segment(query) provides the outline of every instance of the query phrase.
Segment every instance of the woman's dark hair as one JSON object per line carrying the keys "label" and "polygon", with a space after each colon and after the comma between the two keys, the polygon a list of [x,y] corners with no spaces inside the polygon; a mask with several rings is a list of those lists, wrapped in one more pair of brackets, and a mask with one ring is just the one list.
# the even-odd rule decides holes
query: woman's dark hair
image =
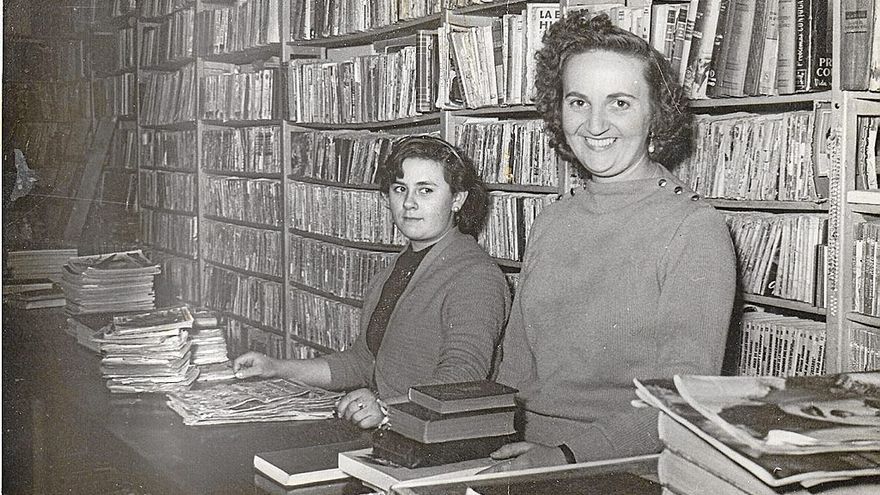
{"label": "woman's dark hair", "polygon": [[438,137],[427,135],[415,135],[406,137],[395,142],[388,157],[380,165],[377,171],[377,180],[383,194],[387,195],[394,180],[403,177],[402,163],[408,158],[420,158],[435,161],[443,165],[445,179],[450,186],[453,193],[468,192],[465,202],[454,216],[454,222],[463,233],[476,237],[482,229],[488,210],[488,196],[482,181],[475,171],[472,161],[451,144]]}
{"label": "woman's dark hair", "polygon": [[579,163],[565,139],[561,118],[563,96],[562,92],[563,72],[567,61],[574,55],[597,50],[613,52],[635,58],[643,62],[645,78],[650,89],[651,111],[650,135],[653,143],[653,152],[648,152],[651,159],[669,168],[673,167],[690,153],[693,117],[687,109],[682,88],[678,83],[667,60],[642,39],[636,35],[613,25],[607,15],[603,14],[590,18],[586,12],[581,11],[570,15],[553,24],[544,35],[543,48],[536,53],[536,92],[535,105],[542,116],[549,132],[551,144],[562,157],[574,163]]}

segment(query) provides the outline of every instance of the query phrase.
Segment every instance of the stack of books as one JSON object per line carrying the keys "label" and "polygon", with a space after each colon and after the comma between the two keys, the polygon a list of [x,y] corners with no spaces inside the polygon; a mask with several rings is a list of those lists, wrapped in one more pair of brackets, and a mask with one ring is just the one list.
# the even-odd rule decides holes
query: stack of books
{"label": "stack of books", "polygon": [[161,272],[159,266],[146,258],[140,250],[70,258],[64,266],[61,284],[67,300],[66,311],[71,314],[148,310],[154,308],[154,277]]}
{"label": "stack of books", "polygon": [[187,330],[192,327],[193,317],[186,305],[115,317],[99,342],[102,355],[101,371],[112,393],[167,392],[186,390],[193,384],[200,370],[191,363],[191,345]]}
{"label": "stack of books", "polygon": [[373,455],[408,468],[415,468],[453,463],[471,459],[484,458],[503,445],[514,440],[516,432],[514,424],[516,389],[488,380],[417,386],[410,388],[407,402],[388,405],[388,429],[378,429],[373,437]]}
{"label": "stack of books", "polygon": [[41,250],[27,250],[11,251],[7,253],[6,258],[7,274],[14,280],[47,278],[57,282],[61,280],[62,272],[62,266],[67,262],[69,258],[76,257],[78,253],[76,249],[43,249]]}
{"label": "stack of books", "polygon": [[658,429],[664,448],[658,460],[658,476],[666,494],[693,495],[705,493],[775,495],[780,493],[793,494],[857,495],[880,492],[880,371],[834,375],[784,378],[763,376],[757,377],[677,376],[673,379],[636,380],[637,394],[643,401],[660,410]]}
{"label": "stack of books", "polygon": [[116,313],[93,313],[89,314],[70,315],[67,319],[67,325],[65,332],[75,338],[77,343],[97,353],[100,353],[100,341],[103,337],[105,332],[110,332],[114,316],[119,315]]}

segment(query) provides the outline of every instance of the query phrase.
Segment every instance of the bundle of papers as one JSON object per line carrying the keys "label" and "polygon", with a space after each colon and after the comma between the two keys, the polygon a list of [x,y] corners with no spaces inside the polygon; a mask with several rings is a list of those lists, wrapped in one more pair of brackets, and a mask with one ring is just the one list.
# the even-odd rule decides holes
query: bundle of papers
{"label": "bundle of papers", "polygon": [[63,268],[61,284],[64,290],[67,301],[66,309],[71,314],[93,313],[115,311],[151,310],[154,306],[154,277],[161,272],[159,266],[146,258],[140,250],[70,258]]}
{"label": "bundle of papers", "polygon": [[130,315],[115,316],[112,323],[105,331],[102,338],[97,339],[102,354],[101,371],[111,392],[124,393],[151,392],[168,392],[188,389],[197,378],[199,371],[191,362],[191,345],[187,330],[192,326],[193,318],[186,305]]}
{"label": "bundle of papers", "polygon": [[224,330],[220,323],[220,319],[214,312],[203,310],[194,313],[194,323],[189,333],[192,344],[192,363],[199,366],[214,364],[225,363],[229,361]]}
{"label": "bundle of papers", "polygon": [[[829,483],[833,485],[849,480],[854,484],[877,483],[880,472],[880,371],[834,375],[780,378],[763,376],[754,377],[676,376],[672,379],[635,380],[638,397],[644,402],[660,410],[659,433],[664,449],[661,459],[660,480],[667,488],[682,490],[674,478],[698,476],[702,480],[719,478],[748,493],[772,493],[782,487],[792,494],[800,494],[804,488]],[[836,486],[840,493],[858,493]]]}
{"label": "bundle of papers", "polygon": [[336,401],[344,394],[328,391],[281,378],[218,384],[198,390],[169,393],[167,403],[169,407],[180,415],[185,425],[204,425],[234,423],[324,419],[332,417]]}
{"label": "bundle of papers", "polygon": [[45,249],[43,250],[29,250],[11,251],[6,254],[6,261],[7,275],[14,279],[34,279],[47,278],[58,283],[62,277],[62,266],[71,258],[77,256],[77,249]]}

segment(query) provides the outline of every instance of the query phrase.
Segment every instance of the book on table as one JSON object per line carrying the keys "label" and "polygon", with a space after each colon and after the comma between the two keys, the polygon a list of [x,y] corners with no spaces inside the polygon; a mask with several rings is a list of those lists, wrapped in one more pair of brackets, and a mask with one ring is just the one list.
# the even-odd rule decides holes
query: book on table
{"label": "book on table", "polygon": [[497,462],[485,457],[448,464],[411,469],[397,465],[374,455],[371,448],[339,453],[338,464],[339,469],[351,476],[360,480],[367,485],[383,491],[387,493],[394,484],[407,480],[451,478],[461,476],[472,475],[487,468]]}
{"label": "book on table", "polygon": [[509,407],[468,412],[444,414],[438,413],[411,402],[388,405],[388,418],[391,429],[407,437],[426,443],[432,443],[490,436],[505,435],[515,433],[514,422],[515,407]]}
{"label": "book on table", "polygon": [[426,385],[418,385],[410,388],[408,394],[409,401],[442,414],[497,408],[512,407],[516,405],[514,400],[517,389],[489,380],[472,381]]}
{"label": "book on table", "polygon": [[350,477],[339,469],[337,463],[338,453],[363,448],[368,442],[363,439],[275,451],[257,453],[254,457],[254,469],[261,473],[284,487],[302,486],[318,484],[325,484],[336,481],[346,480]]}
{"label": "book on table", "polygon": [[57,307],[65,307],[66,301],[63,290],[60,287],[54,286],[49,288],[22,291],[9,296],[8,301],[11,307],[26,309],[33,309]]}
{"label": "book on table", "polygon": [[28,291],[50,289],[54,287],[54,282],[48,278],[32,278],[28,279],[4,279],[2,287],[2,295],[8,295]]}

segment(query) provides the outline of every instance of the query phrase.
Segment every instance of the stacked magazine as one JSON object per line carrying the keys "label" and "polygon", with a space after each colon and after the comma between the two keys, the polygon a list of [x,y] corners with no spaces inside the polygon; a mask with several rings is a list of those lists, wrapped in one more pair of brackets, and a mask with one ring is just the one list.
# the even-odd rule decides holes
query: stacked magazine
{"label": "stacked magazine", "polygon": [[45,249],[41,250],[27,250],[11,251],[6,254],[6,266],[7,270],[4,275],[16,280],[29,279],[39,279],[46,278],[56,282],[60,281],[62,276],[62,266],[71,258],[77,256],[77,249]]}
{"label": "stacked magazine", "polygon": [[70,258],[63,268],[61,284],[67,300],[66,310],[71,314],[148,310],[154,308],[154,277],[161,272],[159,266],[146,258],[140,250],[129,251]]}
{"label": "stacked magazine", "polygon": [[229,383],[220,383],[197,390],[169,393],[167,402],[168,406],[179,414],[186,425],[205,425],[231,423],[324,419],[333,417],[335,403],[343,394],[328,391],[285,379],[278,378],[265,380],[252,380]]}
{"label": "stacked magazine", "polygon": [[755,377],[677,376],[672,379],[635,380],[638,398],[661,411],[658,424],[659,435],[664,448],[658,461],[658,474],[666,492],[679,495],[705,493],[773,495],[779,493],[803,495],[810,493],[845,495],[880,493],[880,371],[833,375],[783,378],[762,376]]}
{"label": "stacked magazine", "polygon": [[198,310],[193,313],[194,319],[193,326],[189,333],[192,344],[192,363],[198,366],[200,371],[197,381],[207,381],[230,380],[234,379],[232,364],[228,357],[225,334],[226,326],[225,322],[216,311],[208,310]]}
{"label": "stacked magazine", "polygon": [[101,339],[97,339],[102,354],[101,371],[111,392],[122,393],[153,392],[168,392],[188,389],[196,379],[199,371],[191,362],[191,344],[187,330],[192,327],[193,317],[185,305],[140,313],[115,316]]}

